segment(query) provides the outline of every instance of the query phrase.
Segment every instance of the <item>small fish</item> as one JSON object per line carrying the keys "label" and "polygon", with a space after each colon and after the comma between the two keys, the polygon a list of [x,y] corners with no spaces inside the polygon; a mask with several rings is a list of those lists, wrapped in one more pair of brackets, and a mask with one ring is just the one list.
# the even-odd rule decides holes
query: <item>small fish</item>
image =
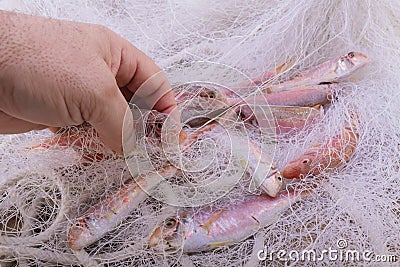
{"label": "small fish", "polygon": [[359,136],[353,126],[346,126],[342,131],[342,133],[332,137],[329,142],[322,144],[317,144],[299,158],[288,163],[283,169],[282,173],[284,177],[289,179],[306,177],[308,175],[316,176],[323,171],[330,171],[348,161],[353,154],[354,154]]}
{"label": "small fish", "polygon": [[[247,138],[234,135],[228,135],[230,136],[221,137],[225,142],[234,144],[232,147],[232,155],[238,159],[241,164],[250,175],[254,184],[251,184],[252,189],[255,185],[256,188],[260,187],[263,192],[272,197],[275,197],[281,189],[283,185],[283,179],[278,169],[269,155],[259,146]],[[224,132],[224,130],[220,123],[213,121],[189,135],[186,141],[181,145],[188,147],[202,134],[209,131],[220,132]],[[229,117],[232,114],[228,114]],[[224,119],[223,117],[218,119]]]}
{"label": "small fish", "polygon": [[33,151],[41,149],[66,148],[72,148],[79,152],[79,160],[81,164],[85,165],[85,164],[99,161],[103,160],[107,158],[111,158],[115,157],[115,154],[103,144],[96,131],[90,126],[85,124],[77,127],[69,128],[71,127],[65,128],[60,131],[53,136],[45,139],[40,143],[31,147],[25,149],[28,151]]}
{"label": "small fish", "polygon": [[262,228],[274,223],[289,206],[311,192],[311,191],[298,192],[293,191],[289,192],[281,192],[275,199],[268,196],[248,196],[243,201],[232,204],[221,209],[214,210],[210,208],[204,208],[197,212],[183,212],[176,216],[170,217],[163,221],[152,233],[149,239],[150,246],[155,252],[171,254],[181,250],[185,253],[208,251],[222,246],[229,245],[242,241],[253,235]]}
{"label": "small fish", "polygon": [[277,93],[277,92],[290,90],[295,87],[315,85],[327,83],[331,83],[341,81],[351,76],[354,72],[363,67],[368,63],[368,57],[360,52],[349,52],[349,53],[334,59],[325,62],[314,67],[300,75],[293,78],[293,79],[274,85],[268,85],[268,87],[264,90],[269,93]]}
{"label": "small fish", "polygon": [[251,184],[250,192],[254,190],[253,185],[257,188],[259,187],[263,192],[272,197],[276,197],[280,191],[283,185],[283,179],[278,169],[274,163],[271,157],[259,146],[258,146],[250,140],[248,140],[241,138],[237,138],[231,137],[233,142],[237,148],[233,148],[232,151],[233,155],[239,157],[247,169],[252,178],[253,184]]}
{"label": "small fish", "polygon": [[323,110],[321,110],[320,106],[310,107],[284,106],[280,106],[258,105],[251,108],[247,105],[239,107],[241,108],[237,111],[244,122],[246,127],[256,131],[258,129],[262,132],[272,134],[276,134],[278,138],[285,138],[297,133],[300,131],[305,129],[309,126],[320,121],[322,117]]}
{"label": "small fish", "polygon": [[[98,240],[120,223],[124,218],[137,208],[138,204],[144,200],[147,196],[146,191],[151,189],[156,185],[164,178],[173,176],[178,171],[175,167],[167,166],[157,172],[151,172],[146,175],[146,179],[142,177],[135,180],[131,180],[123,186],[120,190],[91,207],[85,214],[75,220],[74,224],[70,229],[68,235],[68,240],[70,248],[74,250],[79,250],[93,243]],[[142,188],[146,189],[145,192]]]}
{"label": "small fish", "polygon": [[[142,119],[145,124],[145,136],[151,141],[157,145],[159,145],[163,142],[169,144],[174,144],[177,135],[177,140],[181,145],[187,138],[187,133],[181,128],[180,124],[175,121],[169,114],[167,114],[152,110]],[[163,129],[166,124],[169,127]],[[163,136],[164,133],[167,136]]]}
{"label": "small fish", "polygon": [[[97,152],[100,151],[112,152],[106,148],[100,139],[96,130],[88,124],[84,124],[70,130],[66,129],[52,137],[46,139],[37,145],[27,148],[28,151],[38,149],[47,149],[55,147],[72,147],[81,152],[83,148],[83,158],[93,159],[91,161],[104,159],[107,156]],[[144,128],[144,133],[148,140],[156,145],[160,145],[163,140],[175,139],[175,136],[178,136],[178,140],[180,144],[186,140],[187,136],[186,132],[178,125],[174,124],[172,118],[169,123],[168,131],[167,131],[172,138],[167,139],[167,138],[162,139],[162,132],[165,121],[169,119],[169,115],[167,114],[152,110],[139,119],[135,120],[138,125],[135,126],[136,129]],[[143,127],[138,124],[143,124]]]}
{"label": "small fish", "polygon": [[312,107],[316,105],[324,105],[330,103],[333,98],[333,93],[340,87],[336,84],[323,84],[321,85],[305,86],[288,91],[284,91],[272,94],[265,94],[261,96],[256,96],[261,99],[256,99],[254,103],[260,103],[264,102],[274,106],[291,106]]}
{"label": "small fish", "polygon": [[292,89],[294,90],[280,92],[271,94],[265,93],[261,95],[255,95],[244,99],[242,98],[228,98],[227,101],[228,105],[244,105],[248,104],[253,105],[261,105],[282,106],[294,106],[311,107],[317,105],[322,105],[326,104],[330,102],[331,98],[330,94],[338,87],[336,84],[324,84],[322,85],[306,86]]}
{"label": "small fish", "polygon": [[[210,120],[210,116],[206,115],[227,107],[227,99],[224,93],[220,91],[222,87],[220,88],[214,85],[208,84],[204,84],[201,88],[194,92],[185,92],[184,96],[184,100],[179,106],[181,113],[181,119],[184,124],[192,127],[198,127]],[[190,93],[194,94],[191,97]]]}

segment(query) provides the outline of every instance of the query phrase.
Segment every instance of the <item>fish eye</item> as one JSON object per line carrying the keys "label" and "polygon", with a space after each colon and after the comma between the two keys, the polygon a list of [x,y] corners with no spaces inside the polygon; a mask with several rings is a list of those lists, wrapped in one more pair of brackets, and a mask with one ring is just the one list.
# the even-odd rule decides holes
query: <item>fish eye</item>
{"label": "fish eye", "polygon": [[280,176],[277,177],[278,181],[282,182],[280,181],[282,181],[282,177]]}
{"label": "fish eye", "polygon": [[307,164],[311,161],[309,159],[305,159],[302,161],[303,164]]}
{"label": "fish eye", "polygon": [[164,224],[165,228],[170,229],[171,229],[176,225],[177,221],[175,218],[169,218],[165,220]]}
{"label": "fish eye", "polygon": [[74,225],[75,227],[82,228],[88,228],[88,226],[86,222],[87,221],[82,220],[78,220]]}
{"label": "fish eye", "polygon": [[159,123],[156,123],[157,130],[158,129],[162,129],[163,125],[160,121]]}
{"label": "fish eye", "polygon": [[215,93],[214,92],[210,92],[208,97],[212,99],[216,97]]}
{"label": "fish eye", "polygon": [[209,98],[211,99],[216,98],[216,96],[215,92],[211,91],[207,91],[209,90],[205,91],[204,91],[200,93],[200,96],[205,98]]}
{"label": "fish eye", "polygon": [[348,52],[348,57],[351,58],[355,57],[354,56],[354,52],[350,52],[349,54]]}

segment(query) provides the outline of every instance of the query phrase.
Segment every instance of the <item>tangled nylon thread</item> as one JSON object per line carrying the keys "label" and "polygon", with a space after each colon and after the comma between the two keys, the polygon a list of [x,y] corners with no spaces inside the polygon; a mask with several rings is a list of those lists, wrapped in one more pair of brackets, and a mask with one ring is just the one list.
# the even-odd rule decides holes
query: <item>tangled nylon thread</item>
{"label": "tangled nylon thread", "polygon": [[[361,251],[368,249],[378,254],[399,254],[400,249],[398,241],[399,223],[399,124],[400,105],[398,72],[400,64],[398,35],[400,7],[398,1],[300,1],[293,5],[293,1],[250,1],[223,2],[227,9],[214,2],[199,1],[194,5],[186,1],[155,2],[151,3],[136,1],[134,6],[130,1],[23,1],[25,11],[48,16],[105,24],[136,44],[164,67],[180,62],[187,62],[194,59],[213,60],[235,67],[251,75],[258,75],[261,70],[270,70],[294,58],[295,66],[283,75],[289,76],[316,63],[351,50],[360,50],[369,55],[372,61],[361,80],[356,81],[357,86],[345,92],[331,108],[321,124],[314,125],[311,131],[301,132],[286,141],[277,144],[275,160],[280,167],[321,140],[327,139],[342,128],[349,110],[357,110],[360,117],[359,129],[360,137],[356,152],[347,165],[328,175],[330,186],[318,191],[305,201],[292,206],[272,227],[262,230],[254,237],[233,246],[193,255],[182,255],[161,259],[147,249],[146,240],[156,224],[174,212],[171,208],[150,199],[143,202],[131,216],[106,236],[87,249],[89,262],[117,266],[133,264],[147,266],[178,263],[187,266],[206,266],[268,264],[258,262],[254,252],[266,245],[270,250],[315,248],[320,251],[336,244],[338,237],[346,239],[350,248]],[[27,153],[23,149],[37,143],[49,133],[35,132],[21,135],[1,137],[0,152],[1,183],[3,192],[16,187],[17,181],[31,180],[38,185],[45,184],[48,189],[57,187],[53,183],[62,184],[67,193],[55,191],[42,201],[29,198],[30,208],[43,203],[51,209],[43,209],[37,225],[24,225],[16,213],[28,206],[17,196],[8,204],[1,202],[1,236],[4,242],[17,236],[23,246],[0,242],[1,263],[27,265],[54,266],[54,261],[63,264],[84,264],[67,248],[66,233],[69,222],[103,197],[113,192],[129,177],[121,159],[106,159],[97,163],[79,165],[79,154],[70,149],[49,149],[43,152]],[[227,197],[216,203],[216,208],[241,199],[246,188],[244,179]],[[57,221],[53,215],[60,211],[62,197],[67,201],[68,210],[63,212],[63,221]],[[26,192],[35,192],[31,182],[20,182]],[[39,234],[34,229],[47,238],[32,242]],[[55,229],[52,234],[47,235],[46,229]],[[215,169],[220,168],[221,162],[217,162]],[[14,207],[9,214],[7,207]],[[15,219],[21,223],[10,223]]]}

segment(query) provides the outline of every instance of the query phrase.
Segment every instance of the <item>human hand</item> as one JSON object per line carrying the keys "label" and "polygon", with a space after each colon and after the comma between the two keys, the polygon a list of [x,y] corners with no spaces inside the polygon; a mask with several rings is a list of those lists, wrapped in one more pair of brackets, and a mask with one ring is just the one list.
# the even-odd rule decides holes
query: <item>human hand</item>
{"label": "human hand", "polygon": [[168,80],[160,72],[160,68],[148,57],[129,42],[107,28],[97,25],[43,18],[3,11],[0,11],[0,88],[0,133],[22,133],[30,130],[77,125],[88,122],[96,129],[104,143],[118,153],[122,153],[122,129],[125,113],[128,107],[127,102],[142,84],[150,78],[155,76],[140,93],[141,99],[148,99],[152,108],[165,113],[170,113],[175,109],[176,105]]}

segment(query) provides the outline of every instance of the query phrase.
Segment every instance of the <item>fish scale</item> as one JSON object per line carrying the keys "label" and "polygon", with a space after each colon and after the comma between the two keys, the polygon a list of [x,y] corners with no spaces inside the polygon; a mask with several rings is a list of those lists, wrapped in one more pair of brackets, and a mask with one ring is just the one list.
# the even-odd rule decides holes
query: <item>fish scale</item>
{"label": "fish scale", "polygon": [[179,216],[168,218],[167,220],[176,222],[176,227],[173,232],[165,228],[165,223],[156,228],[150,238],[150,246],[157,251],[164,252],[171,250],[171,246],[175,246],[175,252],[180,248],[186,253],[206,251],[226,245],[230,245],[241,241],[255,234],[261,228],[265,227],[274,223],[279,217],[290,205],[304,196],[310,193],[310,191],[297,192],[293,191],[288,192],[286,191],[280,193],[277,197],[273,198],[265,195],[255,196],[247,196],[243,201],[235,203],[221,209],[212,210],[211,208],[206,208],[199,211],[191,213],[183,212]]}

